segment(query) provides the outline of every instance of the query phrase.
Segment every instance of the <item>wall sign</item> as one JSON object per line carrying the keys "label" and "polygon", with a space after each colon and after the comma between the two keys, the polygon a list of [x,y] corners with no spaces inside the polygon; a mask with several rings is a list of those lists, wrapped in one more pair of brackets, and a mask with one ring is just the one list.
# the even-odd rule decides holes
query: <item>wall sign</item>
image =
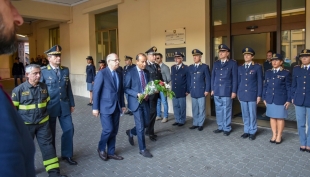
{"label": "wall sign", "polygon": [[165,35],[166,39],[165,41],[165,45],[170,45],[181,44],[185,44],[186,42],[185,35],[185,31],[186,33],[185,26],[184,28],[180,28],[171,30],[165,30]]}
{"label": "wall sign", "polygon": [[185,63],[186,59],[186,47],[181,47],[183,48],[166,48],[165,51],[166,62],[174,62],[174,53],[176,52],[180,52],[184,55],[183,60]]}

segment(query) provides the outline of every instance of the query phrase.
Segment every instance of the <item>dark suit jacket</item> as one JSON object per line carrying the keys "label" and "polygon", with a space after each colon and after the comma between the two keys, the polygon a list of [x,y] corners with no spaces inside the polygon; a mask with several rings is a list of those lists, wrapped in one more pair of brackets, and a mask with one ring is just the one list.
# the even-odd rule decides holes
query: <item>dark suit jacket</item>
{"label": "dark suit jacket", "polygon": [[[131,111],[135,111],[138,109],[139,105],[138,98],[137,100],[137,95],[138,93],[142,93],[142,88],[140,78],[137,67],[133,68],[130,68],[132,69],[128,70],[124,80],[124,89],[126,94],[127,92],[128,96],[128,107]],[[149,77],[149,73],[146,69],[142,71],[144,71],[146,82],[147,83],[150,81]]]}
{"label": "dark suit jacket", "polygon": [[51,99],[47,107],[49,115],[52,117],[57,117],[61,115],[65,116],[71,114],[71,107],[75,107],[74,99],[71,87],[71,84],[69,76],[69,70],[67,67],[61,66],[59,67],[60,77],[58,78],[55,71],[53,69],[50,65],[45,66],[47,67],[41,67],[41,78],[40,82],[42,82],[46,84],[48,88],[48,92],[50,96]]}
{"label": "dark suit jacket", "polygon": [[177,98],[186,97],[186,92],[189,93],[191,93],[190,92],[189,88],[188,83],[189,78],[188,80],[189,75],[188,70],[188,66],[183,63],[182,62],[182,67],[181,65],[180,69],[176,70],[176,66],[178,65],[173,65],[171,68],[171,90],[175,93],[175,97]]}
{"label": "dark suit jacket", "polygon": [[93,89],[93,110],[99,110],[100,113],[107,114],[111,114],[116,110],[114,109],[119,109],[120,113],[122,111],[121,107],[125,107],[124,99],[123,82],[123,74],[115,70],[119,80],[118,89],[114,82],[110,69],[108,67],[104,69],[99,71],[96,76]]}
{"label": "dark suit jacket", "polygon": [[0,127],[0,177],[36,177],[35,173],[34,160],[35,149],[33,141],[28,130],[24,124],[22,119],[13,106],[12,102],[2,89],[0,84],[0,97],[1,103],[0,110],[1,114],[0,119],[1,122]]}
{"label": "dark suit jacket", "polygon": [[[161,73],[161,69],[159,65],[156,63],[154,63],[153,65],[151,64],[147,62],[146,68],[145,69],[149,71],[149,76],[150,74],[149,79],[150,79],[149,81],[159,80],[164,81]],[[153,66],[154,64],[156,66],[156,70],[155,67]]]}
{"label": "dark suit jacket", "polygon": [[197,67],[199,68],[195,69],[195,65],[193,64],[188,67],[188,75],[189,73],[188,81],[190,88],[189,88],[191,96],[191,97],[196,98],[198,98],[205,97],[204,93],[206,92],[210,92],[210,87],[211,79],[209,67],[208,65],[202,63]]}
{"label": "dark suit jacket", "polygon": [[306,70],[302,68],[304,67],[298,65],[294,67],[293,74],[293,78],[291,92],[291,97],[294,101],[294,104],[298,106],[303,106],[310,107],[310,69]]}

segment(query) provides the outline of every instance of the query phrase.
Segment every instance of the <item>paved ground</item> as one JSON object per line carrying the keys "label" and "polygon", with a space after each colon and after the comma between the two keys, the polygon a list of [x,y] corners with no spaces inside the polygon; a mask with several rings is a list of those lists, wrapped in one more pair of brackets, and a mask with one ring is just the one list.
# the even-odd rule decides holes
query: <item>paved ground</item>
{"label": "paved ground", "polygon": [[[211,132],[216,128],[216,122],[212,120],[205,121],[205,128],[202,132],[188,129],[192,121],[189,117],[184,127],[174,127],[170,125],[174,122],[171,114],[169,117],[169,122],[165,123],[156,122],[155,128],[156,132],[159,136],[158,141],[153,142],[146,138],[147,147],[154,156],[152,159],[142,157],[138,152],[137,139],[135,139],[136,146],[130,146],[124,131],[134,126],[133,117],[125,115],[121,117],[119,132],[117,138],[116,153],[126,158],[122,161],[117,161],[113,160],[105,161],[100,160],[96,152],[97,146],[101,131],[100,119],[91,116],[91,107],[87,106],[88,99],[86,98],[75,96],[76,110],[73,115],[75,128],[74,145],[74,159],[80,163],[76,166],[70,166],[60,160],[61,172],[71,177],[82,177],[86,176],[93,177],[128,176],[128,177],[137,176],[141,177],[150,176],[182,176],[186,177],[193,176],[222,177],[241,176],[255,176],[260,177],[264,176],[273,177],[273,176],[306,177],[310,176],[310,153],[302,152],[299,151],[299,142],[297,133],[285,131],[283,136],[284,140],[282,144],[278,145],[268,143],[271,137],[271,133],[270,129],[264,128],[259,128],[257,139],[254,141],[239,138],[243,131],[243,127],[240,125],[233,124],[233,132],[228,138],[220,134],[215,134]],[[42,164],[42,160],[40,151],[37,145],[36,162],[37,177],[46,177],[47,175]],[[60,128],[58,125],[57,142],[57,147],[58,157],[60,154]]]}

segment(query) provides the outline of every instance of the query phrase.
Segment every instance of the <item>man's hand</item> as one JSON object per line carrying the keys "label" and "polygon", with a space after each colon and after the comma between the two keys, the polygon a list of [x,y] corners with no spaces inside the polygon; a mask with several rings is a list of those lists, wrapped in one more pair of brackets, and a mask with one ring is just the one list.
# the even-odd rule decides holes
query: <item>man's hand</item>
{"label": "man's hand", "polygon": [[215,95],[214,94],[214,91],[211,91],[211,96]]}
{"label": "man's hand", "polygon": [[231,99],[237,98],[236,97],[236,93],[232,93],[231,95]]}
{"label": "man's hand", "polygon": [[258,105],[261,100],[261,97],[257,97],[257,103]]}
{"label": "man's hand", "polygon": [[189,93],[186,92],[185,95],[187,96]]}
{"label": "man's hand", "polygon": [[71,107],[71,113],[73,113],[75,109],[75,107]]}
{"label": "man's hand", "polygon": [[210,93],[208,92],[204,92],[205,97]]}
{"label": "man's hand", "polygon": [[290,104],[290,102],[286,102],[284,105],[286,110],[287,108],[288,110],[288,108]]}
{"label": "man's hand", "polygon": [[264,99],[263,103],[264,101],[265,107],[267,104],[265,100]]}
{"label": "man's hand", "polygon": [[94,84],[94,81],[91,83]]}
{"label": "man's hand", "polygon": [[93,110],[92,113],[95,117],[98,117],[99,115],[99,111],[97,110]]}
{"label": "man's hand", "polygon": [[125,113],[126,109],[126,107],[122,107],[122,114]]}

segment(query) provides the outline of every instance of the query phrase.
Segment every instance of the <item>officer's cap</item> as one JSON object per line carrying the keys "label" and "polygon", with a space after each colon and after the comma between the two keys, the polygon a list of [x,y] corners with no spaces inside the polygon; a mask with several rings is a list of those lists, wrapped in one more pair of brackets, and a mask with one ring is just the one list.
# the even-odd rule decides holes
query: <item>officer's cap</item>
{"label": "officer's cap", "polygon": [[106,64],[106,61],[105,60],[101,60],[97,63],[102,63]]}
{"label": "officer's cap", "polygon": [[134,59],[131,57],[126,55],[124,56],[125,60],[131,59],[130,60]]}
{"label": "officer's cap", "polygon": [[87,56],[86,59],[89,60],[93,60],[92,56]]}
{"label": "officer's cap", "polygon": [[179,56],[184,57],[184,55],[180,52],[175,52],[174,55],[174,57],[181,57]]}
{"label": "officer's cap", "polygon": [[250,54],[254,56],[255,55],[255,51],[251,48],[249,47],[247,47],[242,50],[243,55],[246,54]]}
{"label": "officer's cap", "polygon": [[309,49],[306,49],[302,50],[299,56],[301,57],[304,56],[310,56],[310,50]]}
{"label": "officer's cap", "polygon": [[203,54],[200,50],[196,49],[194,49],[193,48],[192,53],[193,56],[198,55],[203,55]]}
{"label": "officer's cap", "polygon": [[151,54],[155,55],[157,50],[158,49],[154,46],[152,47],[145,52],[147,54]]}
{"label": "officer's cap", "polygon": [[230,49],[224,44],[220,44],[218,47],[219,51],[226,51],[230,52]]}
{"label": "officer's cap", "polygon": [[276,53],[272,55],[271,61],[274,60],[283,60],[283,58],[281,54],[278,54]]}
{"label": "officer's cap", "polygon": [[50,55],[60,55],[61,53],[62,48],[61,47],[60,45],[56,45],[54,46],[48,50],[44,52],[45,54]]}

